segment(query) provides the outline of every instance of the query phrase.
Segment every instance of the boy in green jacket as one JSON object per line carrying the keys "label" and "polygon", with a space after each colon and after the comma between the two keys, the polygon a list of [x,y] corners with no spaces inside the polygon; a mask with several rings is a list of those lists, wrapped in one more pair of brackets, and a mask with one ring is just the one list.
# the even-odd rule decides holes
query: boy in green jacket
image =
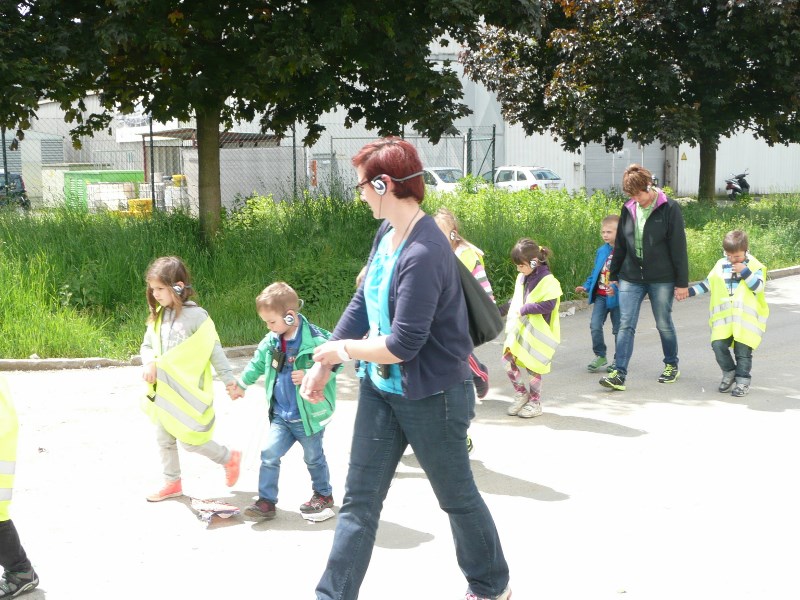
{"label": "boy in green jacket", "polygon": [[305,462],[312,480],[313,496],[299,508],[304,517],[316,521],[334,516],[331,509],[334,503],[328,465],[322,446],[324,430],[335,409],[336,384],[335,377],[330,379],[324,390],[324,401],[317,404],[309,403],[299,395],[299,388],[306,369],[313,366],[313,350],[330,338],[329,332],[310,323],[299,311],[302,305],[295,290],[283,282],[276,282],[264,289],[256,299],[257,312],[270,331],[257,348],[252,359],[237,382],[228,388],[233,399],[243,396],[246,388],[265,374],[266,395],[269,403],[270,428],[265,448],[261,451],[261,465],[259,473],[259,499],[244,511],[247,516],[263,520],[273,519],[276,515],[276,505],[278,501],[278,484],[281,459],[297,441],[303,448]]}

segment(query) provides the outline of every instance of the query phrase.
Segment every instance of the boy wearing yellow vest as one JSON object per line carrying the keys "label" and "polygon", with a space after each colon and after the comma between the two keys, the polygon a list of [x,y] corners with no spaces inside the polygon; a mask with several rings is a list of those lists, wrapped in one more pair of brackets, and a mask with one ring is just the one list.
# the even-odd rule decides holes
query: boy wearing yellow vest
{"label": "boy wearing yellow vest", "polygon": [[0,583],[0,598],[12,598],[34,589],[39,583],[38,577],[25,553],[13,522],[10,518],[9,509],[12,493],[16,459],[18,424],[16,413],[5,379],[0,378],[0,565],[4,570]]}
{"label": "boy wearing yellow vest", "polygon": [[[751,380],[752,354],[760,343],[765,331],[769,310],[764,295],[766,267],[748,252],[748,236],[743,230],[733,230],[726,234],[723,241],[725,257],[718,261],[705,280],[689,288],[689,297],[710,292],[710,313],[711,341],[717,362],[722,370],[722,379],[718,389],[722,393],[730,392],[732,396],[741,397],[748,393]],[[730,350],[733,346],[733,358]]]}

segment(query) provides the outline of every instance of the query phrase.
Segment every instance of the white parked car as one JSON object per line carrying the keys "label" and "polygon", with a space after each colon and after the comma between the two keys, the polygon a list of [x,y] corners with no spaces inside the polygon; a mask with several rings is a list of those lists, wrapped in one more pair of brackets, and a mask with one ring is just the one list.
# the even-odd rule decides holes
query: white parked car
{"label": "white parked car", "polygon": [[551,170],[541,166],[503,166],[495,169],[494,182],[496,187],[506,189],[510,191],[531,190],[537,189],[545,191],[564,189],[566,184],[561,177]]}
{"label": "white parked car", "polygon": [[461,169],[457,167],[429,167],[424,169],[423,178],[427,187],[435,191],[442,192],[450,192],[455,190],[458,182],[463,176]]}

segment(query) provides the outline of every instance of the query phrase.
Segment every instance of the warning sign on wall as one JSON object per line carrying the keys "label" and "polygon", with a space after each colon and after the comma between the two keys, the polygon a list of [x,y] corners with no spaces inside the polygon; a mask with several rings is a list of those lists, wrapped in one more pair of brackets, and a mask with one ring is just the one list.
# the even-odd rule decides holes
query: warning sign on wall
{"label": "warning sign on wall", "polygon": [[685,152],[681,154],[680,160],[684,160],[683,161],[687,160],[687,156],[686,156]]}

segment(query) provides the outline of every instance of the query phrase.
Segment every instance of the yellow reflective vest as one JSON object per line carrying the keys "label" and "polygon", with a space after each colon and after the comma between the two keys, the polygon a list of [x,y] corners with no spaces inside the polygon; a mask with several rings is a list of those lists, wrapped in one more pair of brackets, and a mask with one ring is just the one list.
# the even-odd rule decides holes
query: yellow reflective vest
{"label": "yellow reflective vest", "polygon": [[[527,296],[523,302],[524,286],[524,275],[518,274],[514,295],[509,308],[506,326],[506,337],[503,352],[510,351],[518,365],[522,365],[529,370],[542,375],[551,371],[551,362],[556,349],[560,342],[560,326],[559,309],[562,292],[559,281],[551,274],[546,275]],[[523,304],[539,302],[556,299],[556,304],[548,323],[541,314],[520,316],[519,312]]]}
{"label": "yellow reflective vest", "polygon": [[12,495],[15,469],[18,431],[18,422],[16,413],[6,381],[0,377],[0,521],[6,521],[10,520],[9,507]]}
{"label": "yellow reflective vest", "polygon": [[[708,276],[710,296],[710,313],[709,324],[711,328],[711,341],[733,337],[734,341],[746,344],[755,350],[761,342],[769,313],[763,288],[758,293],[754,293],[743,280],[739,281],[734,293],[730,295],[723,276],[722,265],[726,260],[721,259]],[[762,263],[753,257],[749,257],[748,268],[753,272],[761,270],[766,274],[766,269]]]}
{"label": "yellow reflective vest", "polygon": [[178,440],[193,445],[201,445],[211,440],[215,422],[215,415],[213,407],[213,387],[210,358],[218,336],[211,318],[206,319],[189,338],[162,354],[160,344],[161,312],[151,325],[157,371],[157,383],[148,386],[148,393],[142,401],[142,409],[155,421],[160,422],[163,427]]}

